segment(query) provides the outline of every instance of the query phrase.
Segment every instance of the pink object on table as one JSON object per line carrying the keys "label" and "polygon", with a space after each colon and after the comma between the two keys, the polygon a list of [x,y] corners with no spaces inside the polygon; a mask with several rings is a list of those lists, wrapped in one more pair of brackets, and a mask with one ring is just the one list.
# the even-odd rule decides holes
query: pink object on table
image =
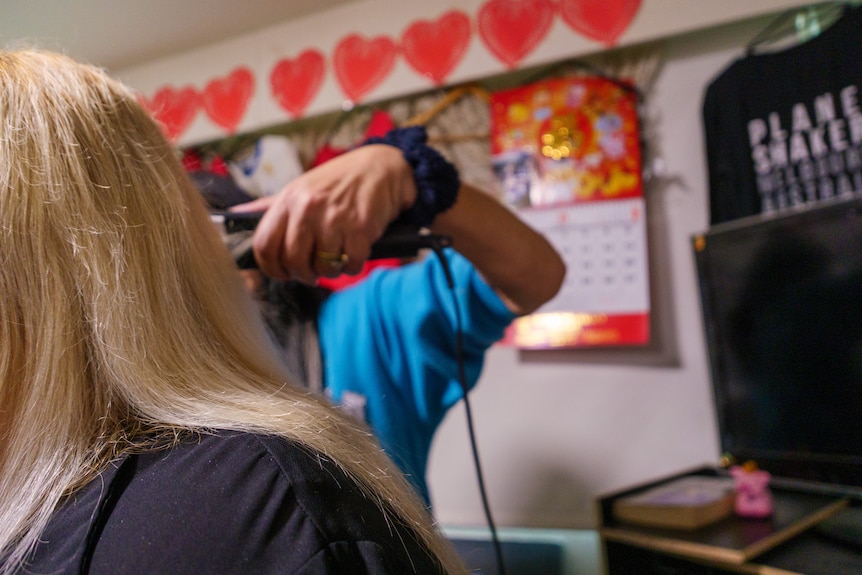
{"label": "pink object on table", "polygon": [[773,512],[773,500],[769,485],[771,477],[767,471],[754,469],[747,469],[742,466],[733,466],[729,471],[735,482],[736,497],[735,502],[735,511],[739,517],[762,518],[771,516]]}

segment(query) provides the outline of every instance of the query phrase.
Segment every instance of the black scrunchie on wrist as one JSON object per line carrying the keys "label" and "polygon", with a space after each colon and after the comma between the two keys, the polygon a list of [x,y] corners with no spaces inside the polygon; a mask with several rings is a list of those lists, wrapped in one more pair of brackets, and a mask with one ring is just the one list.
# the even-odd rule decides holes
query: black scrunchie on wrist
{"label": "black scrunchie on wrist", "polygon": [[397,218],[396,222],[428,227],[438,214],[448,209],[454,205],[460,186],[460,179],[456,168],[437,151],[427,145],[427,134],[425,128],[421,126],[393,129],[382,137],[371,137],[362,144],[386,144],[400,149],[411,168],[417,191],[417,198],[415,203]]}

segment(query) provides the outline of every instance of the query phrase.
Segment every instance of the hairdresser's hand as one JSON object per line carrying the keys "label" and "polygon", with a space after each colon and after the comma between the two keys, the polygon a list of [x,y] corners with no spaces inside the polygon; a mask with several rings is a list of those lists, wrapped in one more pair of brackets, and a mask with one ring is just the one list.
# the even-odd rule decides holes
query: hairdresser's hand
{"label": "hairdresser's hand", "polygon": [[370,145],[358,148],[335,158],[307,172],[291,182],[279,194],[235,207],[234,211],[266,211],[254,235],[254,254],[260,269],[269,276],[285,280],[292,278],[312,284],[319,276],[334,277],[342,273],[359,273],[370,254],[371,246],[383,233],[390,222],[415,202],[416,192],[411,170],[398,149],[387,145]]}

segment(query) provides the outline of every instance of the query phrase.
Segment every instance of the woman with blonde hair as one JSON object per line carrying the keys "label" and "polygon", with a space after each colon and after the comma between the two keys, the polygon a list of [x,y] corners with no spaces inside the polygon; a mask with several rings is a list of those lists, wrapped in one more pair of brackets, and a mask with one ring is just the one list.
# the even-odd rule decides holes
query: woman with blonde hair
{"label": "woman with blonde hair", "polygon": [[454,551],[433,525],[421,502],[367,432],[291,381],[197,193],[164,137],[130,90],[95,68],[53,53],[25,50],[0,53],[0,395],[0,573],[455,573],[464,571]]}

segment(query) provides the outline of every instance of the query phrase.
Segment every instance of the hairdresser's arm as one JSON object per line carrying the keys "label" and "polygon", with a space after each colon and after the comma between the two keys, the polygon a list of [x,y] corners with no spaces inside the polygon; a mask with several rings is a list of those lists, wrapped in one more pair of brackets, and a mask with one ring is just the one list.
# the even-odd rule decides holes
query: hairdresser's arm
{"label": "hairdresser's arm", "polygon": [[557,252],[543,236],[527,225],[510,210],[493,197],[467,184],[462,184],[455,205],[435,218],[430,231],[451,237],[453,246],[473,264],[513,312],[519,315],[531,313],[555,295],[559,289],[565,274],[565,265]]}
{"label": "hairdresser's arm", "polygon": [[[387,145],[370,145],[358,148],[307,172],[292,182],[278,196],[242,206],[244,210],[268,210],[255,235],[255,256],[262,270],[269,275],[284,279],[291,277],[310,282],[328,271],[315,258],[316,251],[343,252],[350,257],[344,271],[354,273],[360,271],[370,252],[371,244],[380,237],[388,224],[415,201],[416,190],[411,171],[400,150]],[[449,236],[455,248],[473,263],[515,314],[529,314],[557,293],[566,270],[561,258],[547,240],[495,199],[469,185],[462,185],[455,206],[437,216],[431,228],[433,232]]]}

